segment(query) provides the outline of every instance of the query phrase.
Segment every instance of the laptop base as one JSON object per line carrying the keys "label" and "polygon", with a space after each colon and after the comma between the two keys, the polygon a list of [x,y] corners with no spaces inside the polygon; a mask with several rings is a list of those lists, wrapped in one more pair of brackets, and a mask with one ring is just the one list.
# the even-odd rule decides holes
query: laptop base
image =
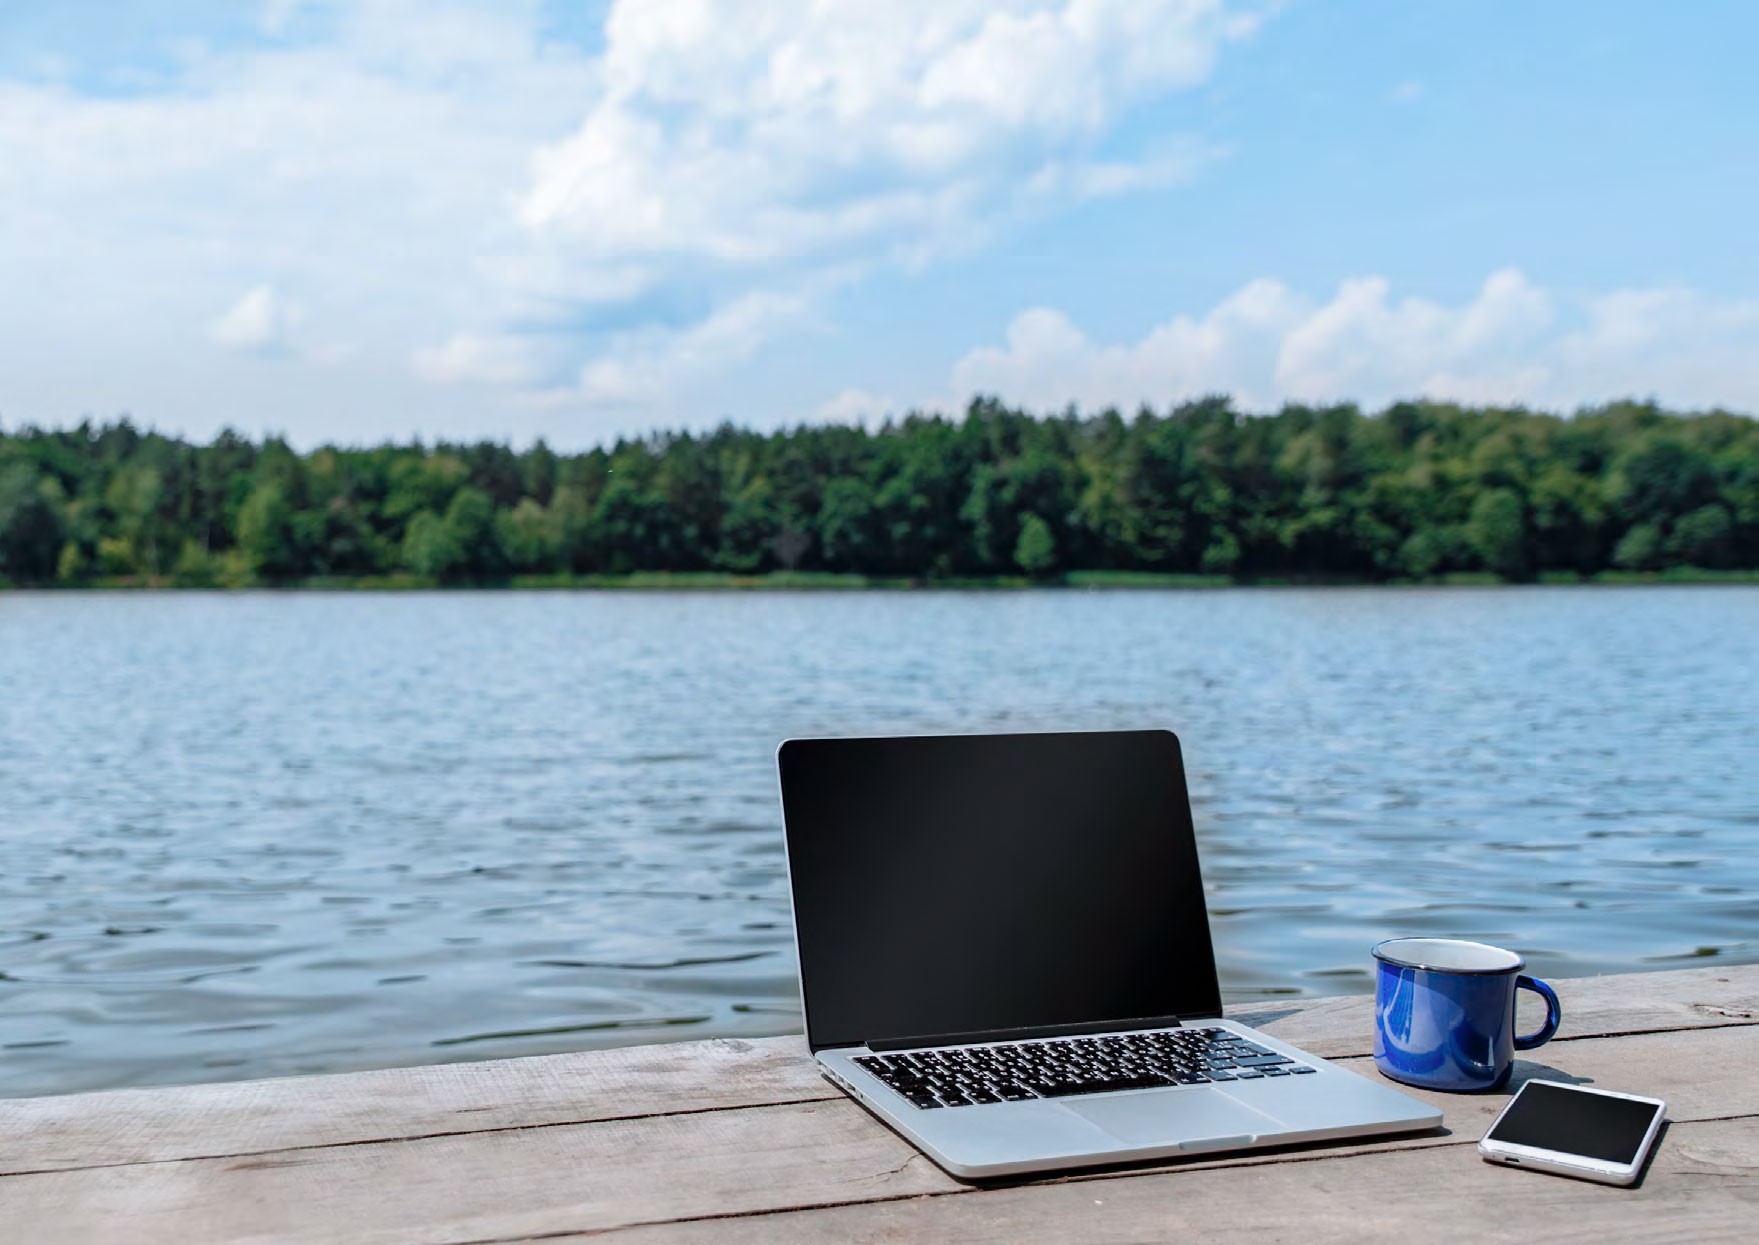
{"label": "laptop base", "polygon": [[956,1178],[981,1180],[1050,1171],[1433,1129],[1441,1124],[1442,1112],[1404,1092],[1325,1061],[1235,1022],[1219,1020],[1203,1023],[1233,1032],[1313,1066],[1315,1075],[1219,1084],[1197,1084],[1060,1098],[1046,1098],[928,1110],[917,1107],[854,1061],[869,1054],[863,1047],[818,1052],[823,1073]]}

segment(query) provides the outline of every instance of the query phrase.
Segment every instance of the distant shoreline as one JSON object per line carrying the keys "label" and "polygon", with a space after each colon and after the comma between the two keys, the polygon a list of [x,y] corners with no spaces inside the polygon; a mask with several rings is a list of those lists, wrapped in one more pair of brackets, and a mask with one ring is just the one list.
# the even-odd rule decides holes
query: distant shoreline
{"label": "distant shoreline", "polygon": [[1218,395],[1158,413],[1037,416],[979,397],[960,418],[913,416],[879,427],[812,424],[763,434],[728,424],[706,434],[657,434],[566,456],[538,443],[520,454],[500,442],[317,449],[301,456],[273,436],[257,444],[229,431],[205,447],[118,424],[0,434],[0,583],[41,586],[404,589],[470,585],[546,589],[1187,588],[1258,584],[1542,582],[1592,576],[1595,582],[1750,582],[1759,564],[1759,421],[1723,411],[1672,415],[1649,403],[1614,403],[1561,419],[1521,410],[1399,402],[1372,416],[1349,404],[1247,417]]}
{"label": "distant shoreline", "polygon": [[[1524,586],[1484,572],[1456,573],[1424,579],[1372,579],[1343,576],[1274,576],[1238,578],[1218,575],[1119,571],[1079,571],[1051,577],[885,577],[819,572],[773,572],[756,576],[725,572],[638,572],[622,575],[594,574],[521,575],[485,581],[445,581],[409,574],[349,577],[314,577],[284,581],[195,579],[172,576],[95,578],[76,584],[45,585],[35,590],[58,592],[164,590],[250,591],[423,591],[446,590],[523,591],[773,591],[881,590],[898,591],[1052,589],[1056,590],[1209,589],[1251,587],[1459,587]],[[1523,584],[1589,586],[1759,584],[1759,570],[1712,570],[1685,567],[1656,572],[1605,571],[1588,577],[1571,572],[1546,572]],[[0,579],[0,590],[24,590]]]}

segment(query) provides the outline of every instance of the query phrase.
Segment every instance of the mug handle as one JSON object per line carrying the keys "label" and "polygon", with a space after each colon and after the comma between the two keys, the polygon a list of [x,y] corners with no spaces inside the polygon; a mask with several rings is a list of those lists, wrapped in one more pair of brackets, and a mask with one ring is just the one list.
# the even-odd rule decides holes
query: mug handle
{"label": "mug handle", "polygon": [[1519,974],[1516,979],[1517,989],[1527,989],[1540,995],[1547,1005],[1547,1016],[1540,1029],[1532,1034],[1524,1036],[1517,1035],[1514,1039],[1514,1049],[1527,1050],[1541,1046],[1554,1036],[1561,1021],[1561,1005],[1553,989],[1544,981]]}

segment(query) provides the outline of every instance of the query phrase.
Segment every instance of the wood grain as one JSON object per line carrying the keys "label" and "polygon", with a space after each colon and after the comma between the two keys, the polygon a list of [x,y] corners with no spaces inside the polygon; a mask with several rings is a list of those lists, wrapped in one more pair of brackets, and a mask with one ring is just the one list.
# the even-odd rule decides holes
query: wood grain
{"label": "wood grain", "polygon": [[[930,1193],[950,1202],[993,1194],[956,1183],[847,1099],[280,1151],[259,1156],[160,1162],[10,1176],[0,1180],[0,1211],[21,1240],[233,1240],[468,1241],[706,1219],[815,1207],[871,1205],[865,1213],[889,1216],[882,1204]],[[1759,1114],[1759,1027],[1735,1026],[1675,1034],[1649,1034],[1572,1043],[1545,1068],[1522,1067],[1662,1095],[1677,1122]],[[1357,1165],[1394,1151],[1449,1150],[1470,1167],[1470,1148],[1505,1095],[1425,1095],[1445,1110],[1446,1135],[1229,1156],[1118,1175],[1089,1175],[1018,1186],[1020,1196],[1066,1187],[1177,1178],[1179,1191],[1207,1189],[1192,1173],[1227,1170],[1324,1172],[1336,1188],[1355,1183]],[[1312,1196],[1310,1173],[1283,1189],[1277,1176],[1259,1175],[1260,1197],[1283,1198],[1284,1223]]]}
{"label": "wood grain", "polygon": [[1196,1240],[1268,1242],[1481,1241],[1538,1242],[1749,1241],[1759,1209],[1759,1127],[1750,1119],[1672,1124],[1639,1187],[1622,1189],[1484,1164],[1469,1145],[1400,1149],[1338,1161],[1292,1162],[978,1191],[955,1196],[924,1196],[882,1203],[658,1225],[615,1234],[619,1241],[751,1243],[801,1240],[994,1242]]}
{"label": "wood grain", "polygon": [[181,1087],[114,1091],[0,1102],[0,1174],[198,1157],[261,1153],[275,1150],[812,1100],[839,1096],[817,1072],[800,1037],[750,1040],[724,1039],[539,1057]]}
{"label": "wood grain", "polygon": [[[260,1153],[290,1149],[841,1098],[817,1073],[800,1037],[669,1044],[584,1053],[347,1074],[0,1101],[0,1174]],[[1576,1041],[1598,1035],[1759,1023],[1759,965],[1726,969],[1560,980],[1565,1019],[1562,1035],[1547,1050],[1555,1060]],[[1368,1054],[1372,1006],[1367,998],[1349,997],[1278,1006],[1255,1004],[1228,1013],[1327,1057]]]}
{"label": "wood grain", "polygon": [[646,1220],[862,1201],[959,1187],[911,1147],[844,1100],[314,1149],[287,1150],[251,1157],[140,1164],[7,1177],[0,1181],[0,1212],[18,1240],[156,1243],[245,1240],[386,1242],[461,1241],[613,1226]]}

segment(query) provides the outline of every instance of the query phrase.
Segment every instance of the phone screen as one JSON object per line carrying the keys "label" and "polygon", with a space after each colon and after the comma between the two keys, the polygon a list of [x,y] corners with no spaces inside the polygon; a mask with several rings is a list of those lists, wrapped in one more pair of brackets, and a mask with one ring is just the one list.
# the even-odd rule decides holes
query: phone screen
{"label": "phone screen", "polygon": [[1488,1134],[1490,1140],[1568,1153],[1620,1164],[1632,1163],[1657,1111],[1662,1109],[1655,1104],[1532,1081],[1526,1084]]}

